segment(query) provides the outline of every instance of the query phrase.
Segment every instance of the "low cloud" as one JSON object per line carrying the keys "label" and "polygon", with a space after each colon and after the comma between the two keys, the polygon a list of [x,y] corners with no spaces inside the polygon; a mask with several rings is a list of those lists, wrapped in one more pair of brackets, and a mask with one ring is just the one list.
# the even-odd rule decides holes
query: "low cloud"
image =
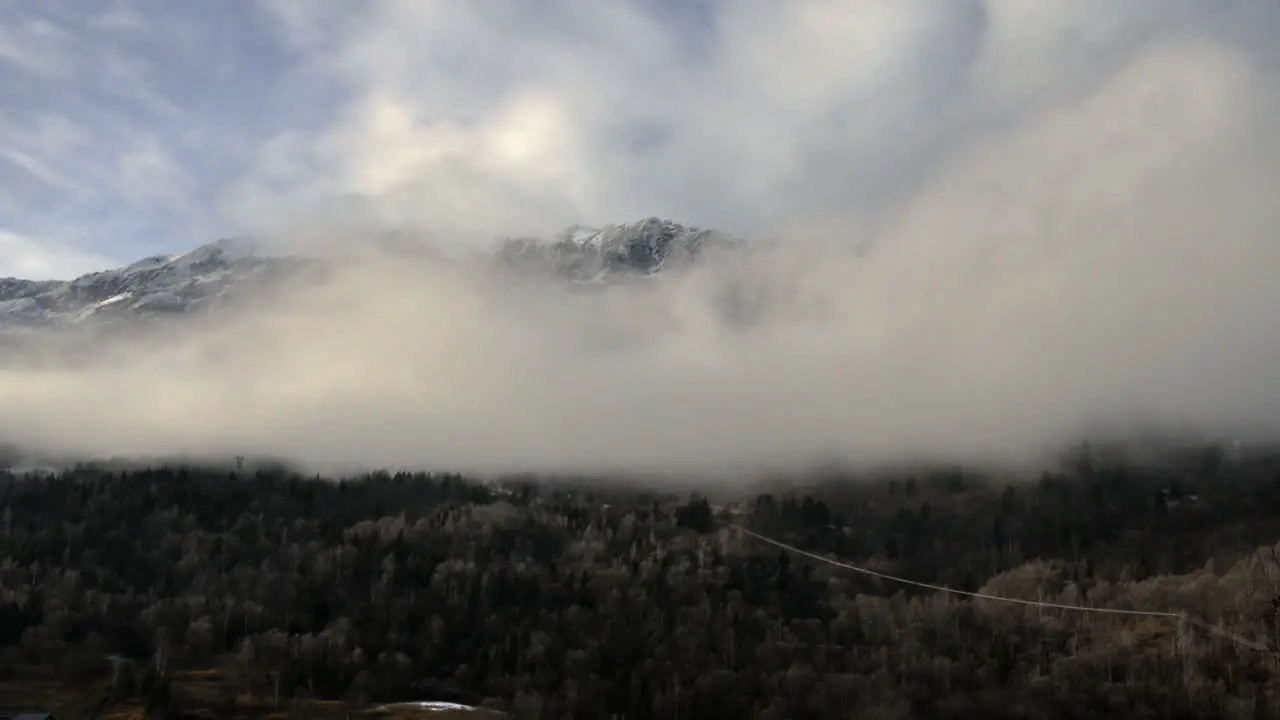
{"label": "low cloud", "polygon": [[[1024,459],[1088,433],[1163,424],[1271,436],[1280,430],[1280,337],[1274,330],[1280,295],[1272,274],[1280,261],[1277,146],[1267,129],[1275,104],[1267,80],[1227,45],[1173,41],[1137,55],[1091,91],[973,143],[875,224],[832,213],[764,251],[649,283],[589,294],[546,283],[516,282],[474,266],[367,256],[347,263],[328,283],[295,288],[247,313],[124,351],[80,370],[0,373],[0,431],[19,445],[102,454],[229,453],[286,456],[324,465],[355,463],[497,470],[556,469],[719,471],[836,461],[858,464],[917,458]],[[759,298],[761,314],[745,327],[726,320],[722,305],[728,291]]]}
{"label": "low cloud", "polygon": [[[295,51],[343,84],[345,102],[330,123],[278,134],[224,199],[248,224],[310,249],[356,244],[360,229],[405,226],[473,250],[478,239],[583,220],[621,221],[656,213],[769,239],[768,248],[656,280],[590,293],[508,277],[472,264],[350,253],[328,281],[290,286],[242,311],[80,356],[75,369],[0,370],[0,436],[25,447],[93,455],[264,454],[332,467],[346,464],[504,470],[742,471],[837,462],[859,465],[918,459],[1019,462],[1087,436],[1166,426],[1273,439],[1280,431],[1280,287],[1272,277],[1280,259],[1280,158],[1273,54],[1249,11],[1219,12],[1200,2],[958,3],[844,3],[733,3],[680,37],[630,3],[554,28],[492,10],[470,9],[444,20],[422,3],[381,2],[357,23],[338,5],[276,4]],[[748,324],[728,319],[729,301],[752,307]],[[469,63],[494,47],[505,49],[504,61]]]}

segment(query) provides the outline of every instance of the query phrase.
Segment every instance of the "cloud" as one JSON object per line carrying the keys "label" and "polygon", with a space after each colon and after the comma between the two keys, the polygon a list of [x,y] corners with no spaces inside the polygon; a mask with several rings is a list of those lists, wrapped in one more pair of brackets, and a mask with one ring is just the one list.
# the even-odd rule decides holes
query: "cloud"
{"label": "cloud", "polygon": [[[4,4],[0,18],[0,180],[6,196],[0,206],[0,224],[29,237],[59,237],[123,261],[158,252],[176,252],[230,230],[210,200],[230,176],[241,174],[244,162],[237,148],[259,142],[259,117],[271,109],[262,97],[272,89],[260,75],[239,69],[235,62],[255,64],[259,71],[273,67],[272,50],[255,48],[253,27],[238,13],[242,27],[228,27],[222,13],[207,17],[200,9],[142,0],[116,0],[88,13],[76,3]],[[225,41],[234,30],[234,43]]]}
{"label": "cloud", "polygon": [[119,155],[116,164],[116,169],[124,197],[141,202],[156,200],[183,203],[187,197],[184,186],[187,182],[183,171],[153,137],[140,137],[135,145]]}
{"label": "cloud", "polygon": [[1026,3],[1001,0],[894,2],[888,0],[704,3],[702,14],[638,2],[614,3],[584,14],[576,4],[549,0],[533,11],[488,8],[465,2],[421,3],[383,0],[352,9],[333,3],[305,4],[282,0],[268,4],[289,47],[302,58],[293,75],[298,83],[326,82],[336,103],[330,118],[305,129],[291,127],[265,146],[261,166],[226,189],[225,208],[250,228],[279,220],[274,207],[315,207],[344,194],[366,194],[391,223],[503,233],[549,229],[575,222],[607,222],[656,214],[746,233],[762,233],[846,206],[868,215],[901,200],[950,156],[994,129],[1089,91],[1134,54],[1162,38],[1211,36],[1250,23],[1247,9],[1214,10],[1196,0]]}
{"label": "cloud", "polygon": [[[246,171],[223,188],[222,201],[239,222],[309,241],[313,235],[355,240],[349,226],[411,226],[471,244],[497,234],[655,214],[773,237],[775,249],[648,284],[585,295],[454,266],[372,256],[350,261],[326,284],[308,284],[253,303],[255,310],[80,358],[78,369],[0,370],[0,434],[24,445],[97,454],[267,453],[312,461],[511,470],[544,468],[727,471],[834,460],[858,464],[913,458],[1020,460],[1087,434],[1166,424],[1271,437],[1280,432],[1276,283],[1280,147],[1275,139],[1277,46],[1256,30],[1275,10],[1199,2],[709,2],[696,18],[654,3],[613,3],[587,14],[577,4],[547,0],[526,8],[443,2],[273,3],[275,25],[296,61],[289,82],[327,111],[264,134]],[[746,329],[724,321],[722,304],[731,294],[757,299],[761,318]]]}
{"label": "cloud", "polygon": [[64,279],[111,267],[116,264],[113,260],[93,253],[80,250],[55,242],[40,242],[0,229],[0,278],[15,277],[32,280]]}
{"label": "cloud", "polygon": [[65,48],[69,38],[58,27],[41,18],[24,18],[16,22],[0,25],[0,61],[6,61],[23,71],[46,77],[63,74],[68,70]]}

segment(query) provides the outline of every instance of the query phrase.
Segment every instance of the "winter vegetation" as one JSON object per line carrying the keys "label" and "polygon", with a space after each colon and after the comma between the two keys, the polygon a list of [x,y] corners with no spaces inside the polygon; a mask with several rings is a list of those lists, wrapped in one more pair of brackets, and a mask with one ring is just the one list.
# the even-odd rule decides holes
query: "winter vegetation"
{"label": "winter vegetation", "polygon": [[1092,607],[1188,612],[1271,648],[1279,648],[1275,610],[1280,602],[1280,454],[1198,446],[1135,463],[1087,449],[1037,480],[1013,482],[952,468],[858,476],[829,473],[705,497],[652,491],[616,480],[527,478],[480,482],[455,474],[376,474],[337,480],[270,471],[185,467],[113,470],[85,466],[54,475],[0,477],[0,699],[56,689],[66,717],[237,717],[331,717],[430,711],[426,703],[450,703],[528,718],[900,718],[1270,717],[1278,700],[1277,656],[1196,631],[1179,643],[1177,623],[1165,618],[1094,615],[947,596],[861,576],[768,546],[720,523],[728,521],[813,552],[897,576],[1005,597]]}

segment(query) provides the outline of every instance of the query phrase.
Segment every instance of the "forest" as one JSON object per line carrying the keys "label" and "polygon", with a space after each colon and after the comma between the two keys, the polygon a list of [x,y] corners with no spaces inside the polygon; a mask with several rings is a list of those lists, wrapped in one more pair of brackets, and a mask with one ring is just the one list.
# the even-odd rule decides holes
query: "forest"
{"label": "forest", "polygon": [[[724,482],[699,494],[669,484],[655,489],[624,481],[535,477],[476,479],[453,473],[377,473],[340,480],[278,469],[80,466],[53,474],[0,473],[0,709],[24,702],[24,688],[58,688],[66,700],[57,717],[319,717],[318,707],[340,710],[338,717],[402,702],[449,701],[520,718],[1280,718],[1276,647],[1280,647],[1280,452],[1240,452],[1207,445],[1171,450],[1159,459],[1111,459],[1086,447],[1036,479],[1010,478],[953,467],[861,473],[833,471],[740,486]],[[809,552],[889,575],[988,595],[1075,606],[1189,613],[1264,646],[1261,651],[1164,617],[1108,615],[971,598],[870,577],[762,542],[734,525]],[[195,678],[217,678],[201,694],[191,690]]]}

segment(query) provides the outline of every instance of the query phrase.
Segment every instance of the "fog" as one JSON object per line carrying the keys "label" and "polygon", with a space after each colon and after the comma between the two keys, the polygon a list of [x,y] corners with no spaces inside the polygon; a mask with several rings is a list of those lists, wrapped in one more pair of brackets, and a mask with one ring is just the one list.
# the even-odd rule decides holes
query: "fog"
{"label": "fog", "polygon": [[[776,218],[759,233],[769,247],[653,280],[588,293],[541,281],[517,281],[474,264],[365,253],[348,257],[328,281],[287,287],[253,307],[98,354],[87,348],[77,368],[0,370],[0,438],[30,449],[87,456],[192,454],[271,455],[325,467],[359,465],[505,471],[545,470],[731,473],[832,463],[869,465],[928,458],[958,462],[1035,461],[1047,451],[1083,439],[1165,426],[1258,439],[1280,436],[1280,237],[1280,151],[1276,85],[1264,67],[1229,42],[1173,36],[1115,63],[1094,83],[1063,92],[1010,123],[982,127],[901,197],[873,213],[832,203]],[[276,229],[279,241],[306,244],[320,230],[301,216]],[[755,309],[748,324],[727,321],[723,306],[729,292]]]}

